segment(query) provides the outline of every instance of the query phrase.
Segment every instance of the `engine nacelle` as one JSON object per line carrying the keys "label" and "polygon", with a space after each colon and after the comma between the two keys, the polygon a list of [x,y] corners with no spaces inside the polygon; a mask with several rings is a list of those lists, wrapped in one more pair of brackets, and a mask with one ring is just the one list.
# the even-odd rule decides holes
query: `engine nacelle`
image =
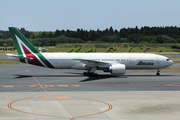
{"label": "engine nacelle", "polygon": [[115,76],[119,76],[125,74],[126,70],[126,66],[123,64],[113,64],[107,69],[103,71],[106,72],[111,72],[111,74]]}

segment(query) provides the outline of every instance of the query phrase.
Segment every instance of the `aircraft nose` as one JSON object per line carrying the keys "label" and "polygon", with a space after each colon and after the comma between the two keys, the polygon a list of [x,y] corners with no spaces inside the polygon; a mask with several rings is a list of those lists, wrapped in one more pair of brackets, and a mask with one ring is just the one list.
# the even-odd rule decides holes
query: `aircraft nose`
{"label": "aircraft nose", "polygon": [[173,61],[171,59],[171,65],[173,65]]}
{"label": "aircraft nose", "polygon": [[173,65],[173,61],[171,59],[169,62],[169,66]]}

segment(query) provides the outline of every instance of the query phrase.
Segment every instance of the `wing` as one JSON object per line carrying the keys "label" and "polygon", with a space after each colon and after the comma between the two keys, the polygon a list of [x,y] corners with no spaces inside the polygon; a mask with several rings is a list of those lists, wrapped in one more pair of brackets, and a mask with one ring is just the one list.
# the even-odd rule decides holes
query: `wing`
{"label": "wing", "polygon": [[88,67],[93,67],[106,68],[110,66],[112,64],[98,60],[94,60],[82,59],[75,59],[73,60],[77,60],[84,64]]}

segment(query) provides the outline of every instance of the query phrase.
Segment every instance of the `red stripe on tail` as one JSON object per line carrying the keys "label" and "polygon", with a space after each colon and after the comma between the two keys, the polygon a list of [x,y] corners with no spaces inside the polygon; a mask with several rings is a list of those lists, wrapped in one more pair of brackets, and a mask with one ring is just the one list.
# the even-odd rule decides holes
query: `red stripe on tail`
{"label": "red stripe on tail", "polygon": [[31,60],[28,60],[28,63],[31,64],[41,66],[45,67],[41,64],[41,62],[36,58],[37,57],[33,54],[28,50],[26,48],[23,44],[21,44],[25,53],[27,58],[35,58]]}

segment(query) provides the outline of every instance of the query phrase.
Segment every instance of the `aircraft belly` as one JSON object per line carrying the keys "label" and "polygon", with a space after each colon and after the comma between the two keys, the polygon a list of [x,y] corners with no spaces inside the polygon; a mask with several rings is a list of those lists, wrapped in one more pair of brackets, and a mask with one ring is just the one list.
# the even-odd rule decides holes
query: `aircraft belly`
{"label": "aircraft belly", "polygon": [[71,67],[75,64],[77,64],[73,61],[75,60],[64,60],[60,59],[62,60],[56,59],[51,59],[49,60],[52,65],[57,69],[71,69]]}

